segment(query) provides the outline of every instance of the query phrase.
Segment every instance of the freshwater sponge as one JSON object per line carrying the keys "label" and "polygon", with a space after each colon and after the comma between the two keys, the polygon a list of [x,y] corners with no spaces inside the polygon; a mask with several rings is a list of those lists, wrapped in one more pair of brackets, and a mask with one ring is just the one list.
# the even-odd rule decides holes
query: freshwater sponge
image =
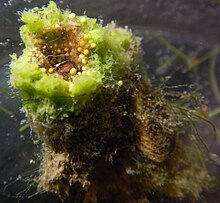
{"label": "freshwater sponge", "polygon": [[25,108],[37,119],[47,122],[61,119],[67,116],[71,112],[78,114],[92,100],[105,89],[109,92],[115,91],[122,84],[123,78],[135,69],[134,58],[137,53],[138,45],[139,41],[127,30],[115,27],[114,23],[104,27],[97,23],[97,19],[92,19],[85,16],[77,16],[69,11],[60,11],[54,2],[50,2],[47,8],[34,8],[33,10],[23,12],[21,19],[25,24],[21,28],[21,37],[26,47],[23,51],[23,55],[18,58],[14,55],[11,65],[12,74],[11,78],[11,82],[13,86],[21,90],[23,99],[28,101],[33,100],[24,104]]}
{"label": "freshwater sponge", "polygon": [[[11,84],[20,91],[24,110],[31,126],[42,142],[42,157],[37,184],[39,191],[55,192],[62,200],[74,195],[74,202],[148,202],[147,193],[154,192],[172,197],[198,197],[200,190],[208,185],[208,175],[204,162],[204,155],[191,145],[186,148],[181,140],[181,134],[184,130],[184,122],[175,109],[173,103],[167,100],[160,89],[152,87],[150,83],[142,79],[139,73],[141,62],[140,39],[134,36],[129,30],[116,27],[115,22],[104,27],[95,19],[84,16],[77,16],[69,11],[60,11],[54,2],[50,2],[48,7],[36,8],[23,12],[21,18],[24,23],[20,30],[21,37],[25,45],[22,55],[18,57],[14,54],[10,65],[11,69]],[[196,107],[193,112],[200,111]]]}

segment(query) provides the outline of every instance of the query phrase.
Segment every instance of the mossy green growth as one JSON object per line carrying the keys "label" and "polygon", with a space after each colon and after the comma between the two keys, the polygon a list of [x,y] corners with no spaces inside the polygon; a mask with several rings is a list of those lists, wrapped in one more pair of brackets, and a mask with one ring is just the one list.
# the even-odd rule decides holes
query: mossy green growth
{"label": "mossy green growth", "polygon": [[129,75],[133,73],[137,65],[135,59],[139,53],[139,39],[135,37],[127,29],[117,28],[113,22],[105,27],[100,24],[95,19],[84,16],[77,16],[69,10],[63,11],[58,8],[55,3],[51,1],[47,7],[37,8],[23,12],[20,19],[25,23],[20,30],[21,37],[25,45],[22,56],[18,57],[14,54],[12,58],[11,66],[11,84],[21,92],[26,112],[38,120],[48,122],[62,119],[72,113],[77,114],[89,104],[98,94],[102,94],[103,90],[116,93],[121,86],[117,81],[122,81]]}

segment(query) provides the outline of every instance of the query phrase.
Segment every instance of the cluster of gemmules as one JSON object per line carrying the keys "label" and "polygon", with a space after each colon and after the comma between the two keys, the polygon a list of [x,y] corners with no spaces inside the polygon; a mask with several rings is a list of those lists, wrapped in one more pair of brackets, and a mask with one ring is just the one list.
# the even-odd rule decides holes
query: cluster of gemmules
{"label": "cluster of gemmules", "polygon": [[31,48],[28,53],[28,62],[38,62],[40,70],[44,73],[58,77],[60,77],[68,81],[73,81],[77,77],[81,75],[85,75],[89,73],[88,70],[88,58],[96,48],[96,43],[89,40],[87,35],[84,35],[80,29],[80,26],[76,23],[61,23],[47,28],[42,32],[40,36],[35,36],[34,43],[34,48]]}

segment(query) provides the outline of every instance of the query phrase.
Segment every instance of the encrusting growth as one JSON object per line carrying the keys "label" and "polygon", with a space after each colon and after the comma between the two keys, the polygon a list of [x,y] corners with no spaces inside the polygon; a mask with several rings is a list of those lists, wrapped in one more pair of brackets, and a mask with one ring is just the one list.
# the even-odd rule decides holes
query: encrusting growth
{"label": "encrusting growth", "polygon": [[[62,11],[58,9],[55,3],[51,1],[47,7],[33,9],[22,13],[21,20],[25,23],[21,28],[21,37],[26,47],[20,57],[13,55],[11,65],[11,85],[20,90],[23,103],[23,108],[32,127],[42,142],[42,157],[38,180],[38,191],[54,192],[63,200],[71,196],[75,202],[132,202],[148,202],[147,194],[151,192],[177,198],[189,197],[198,198],[200,191],[208,186],[209,176],[204,163],[206,157],[194,146],[185,146],[182,140],[184,132],[184,120],[175,112],[177,103],[168,101],[163,94],[163,89],[152,87],[150,83],[144,80],[139,73],[141,62],[140,39],[136,37],[127,29],[118,28],[112,23],[104,27],[94,19],[83,16],[78,16],[69,11]],[[199,108],[195,108],[194,112],[202,113]]]}

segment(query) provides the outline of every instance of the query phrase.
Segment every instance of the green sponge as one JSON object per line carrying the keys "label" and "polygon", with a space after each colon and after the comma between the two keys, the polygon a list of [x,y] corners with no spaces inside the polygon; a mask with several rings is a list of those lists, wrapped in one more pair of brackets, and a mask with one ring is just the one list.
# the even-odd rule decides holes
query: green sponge
{"label": "green sponge", "polygon": [[[210,179],[206,166],[206,158],[203,153],[199,151],[195,145],[186,145],[187,134],[199,134],[193,117],[203,119],[199,105],[191,104],[191,100],[184,101],[184,95],[180,94],[175,101],[169,101],[165,96],[161,87],[154,87],[139,74],[140,66],[140,40],[127,29],[118,28],[112,23],[104,27],[94,19],[83,16],[77,16],[69,11],[60,11],[54,2],[50,2],[48,7],[36,8],[23,12],[21,18],[24,23],[20,31],[25,47],[21,56],[12,55],[11,70],[11,84],[20,91],[24,109],[31,127],[37,134],[42,143],[41,161],[39,175],[35,178],[39,191],[54,192],[63,200],[73,195],[77,202],[113,202],[128,203],[149,202],[147,193],[154,193],[158,196],[164,195],[174,198],[182,198],[186,197],[198,198],[201,190],[209,187]],[[185,114],[190,116],[187,121]]]}
{"label": "green sponge", "polygon": [[62,119],[70,113],[78,114],[86,105],[105,89],[110,92],[116,91],[122,84],[125,77],[132,72],[136,65],[134,59],[138,51],[139,40],[136,38],[126,29],[116,28],[114,23],[104,27],[94,19],[83,16],[77,16],[69,11],[62,11],[58,9],[55,3],[51,1],[47,7],[33,9],[22,13],[21,20],[26,24],[21,27],[21,36],[26,47],[20,57],[13,55],[11,66],[11,84],[16,88],[20,89],[24,102],[24,108],[33,116],[42,121],[51,122],[58,119]]}

